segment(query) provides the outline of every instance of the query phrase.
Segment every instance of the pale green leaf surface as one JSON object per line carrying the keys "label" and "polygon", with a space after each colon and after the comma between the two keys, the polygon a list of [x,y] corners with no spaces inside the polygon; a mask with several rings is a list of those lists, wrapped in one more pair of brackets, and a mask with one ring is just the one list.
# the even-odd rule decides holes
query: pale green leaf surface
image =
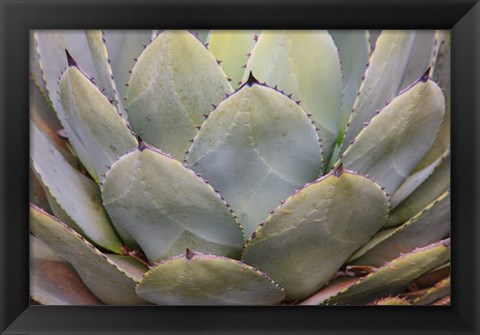
{"label": "pale green leaf surface", "polygon": [[44,186],[63,210],[76,224],[81,229],[81,233],[96,244],[112,251],[119,252],[121,243],[114,230],[102,205],[102,201],[100,193],[95,183],[72,166],[55,147],[49,138],[39,130],[35,124],[32,124],[30,133],[32,142],[30,154],[33,168]]}
{"label": "pale green leaf surface", "polygon": [[171,154],[176,160],[183,160],[192,140],[198,131],[196,127],[201,125],[204,119],[203,114],[208,114],[212,109],[212,104],[217,104],[223,100],[227,94],[231,93],[232,89],[224,73],[213,56],[200,41],[187,31],[164,31],[146,48],[139,58],[132,72],[127,93],[127,104],[128,116],[134,131],[146,141],[166,153]]}
{"label": "pale green leaf surface", "polygon": [[451,294],[451,279],[449,275],[448,277],[444,279],[439,282],[434,286],[428,290],[425,294],[418,298],[413,301],[413,305],[429,305],[434,302],[446,296]]}
{"label": "pale green leaf surface", "polygon": [[39,89],[41,93],[47,100],[51,104],[50,100],[43,75],[42,68],[41,70],[39,59],[39,54],[37,50],[37,45],[35,37],[33,31],[30,31],[30,41],[29,45],[30,51],[29,67],[31,80],[32,78],[36,87]]}
{"label": "pale green leaf surface", "polygon": [[215,56],[217,60],[221,61],[221,66],[227,75],[231,80],[232,87],[236,88],[241,80],[245,70],[245,66],[248,59],[248,55],[252,49],[255,43],[254,37],[255,37],[257,31],[249,30],[211,30],[208,35],[207,40],[209,51]]}
{"label": "pale green leaf surface", "polygon": [[368,62],[370,55],[370,47],[368,39],[368,31],[364,30],[329,30],[328,32],[332,37],[337,48],[341,64],[343,88],[343,92],[340,116],[339,125],[338,127],[340,136],[343,136],[348,120],[351,111],[361,84]]}
{"label": "pale green leaf surface", "polygon": [[319,140],[314,128],[304,111],[294,102],[274,89],[257,84],[246,85],[219,105],[203,124],[190,149],[187,159],[188,166],[199,173],[215,187],[232,207],[248,237],[265,220],[269,212],[278,206],[279,201],[284,200],[296,190],[302,188],[306,183],[316,179],[322,163]]}
{"label": "pale green leaf surface", "polygon": [[448,163],[450,153],[449,150],[440,157],[435,161],[431,164],[423,169],[418,171],[414,171],[400,186],[395,192],[390,199],[391,209],[394,209],[406,199],[413,193],[427,180],[431,177],[434,172],[439,170],[440,168]]}
{"label": "pale green leaf surface", "polygon": [[59,81],[63,73],[68,66],[67,58],[65,50],[69,52],[89,77],[96,77],[96,70],[84,31],[68,30],[59,31],[53,30],[41,30],[33,32],[36,45],[36,51],[39,57],[39,61],[49,98],[58,117],[68,137],[69,142],[75,147],[76,154],[89,173],[93,176],[95,176],[94,162],[92,160],[82,142],[71,128],[66,119],[59,95]]}
{"label": "pale green leaf surface", "polygon": [[94,63],[97,76],[94,81],[99,88],[103,88],[102,92],[119,111],[122,115],[124,114],[123,103],[121,98],[117,90],[116,84],[113,79],[113,74],[105,41],[103,31],[99,30],[85,30],[87,40]]}
{"label": "pale green leaf surface", "polygon": [[243,257],[244,261],[264,272],[285,289],[288,300],[304,299],[322,287],[337,271],[353,252],[369,240],[385,222],[388,214],[388,199],[380,187],[365,177],[344,171],[340,177],[330,174],[306,187],[291,197],[273,213],[246,244]]}
{"label": "pale green leaf surface", "polygon": [[49,206],[54,216],[61,221],[80,234],[88,240],[92,241],[75,222],[65,211],[59,204],[55,197],[51,193],[49,189],[44,185],[43,185],[46,197],[48,201]]}
{"label": "pale green leaf surface", "polygon": [[109,260],[115,264],[120,268],[124,270],[137,282],[141,280],[148,269],[147,266],[141,263],[133,257],[126,255],[109,254],[105,254]]}
{"label": "pale green leaf surface", "polygon": [[96,296],[103,302],[108,304],[123,305],[144,304],[145,302],[136,295],[134,291],[136,281],[134,276],[111,261],[96,248],[77,233],[64,224],[35,206],[31,204],[30,211],[30,228],[33,233],[64,259],[71,263],[83,281]]}
{"label": "pale green leaf surface", "polygon": [[404,181],[431,146],[439,129],[444,116],[445,108],[442,91],[432,80],[420,81],[391,101],[382,111],[371,120],[369,125],[363,129],[353,143],[348,148],[340,159],[346,168],[374,178],[377,183],[384,187],[388,194],[393,194],[400,185]]}
{"label": "pale green leaf surface", "polygon": [[433,78],[439,85],[442,89],[445,99],[446,113],[439,132],[434,143],[428,152],[414,170],[421,170],[436,160],[450,147],[450,135],[451,113],[451,96],[450,63],[451,54],[450,47],[450,40],[448,33],[443,37],[433,74]]}
{"label": "pale green leaf surface", "polygon": [[144,50],[144,46],[148,45],[153,37],[153,30],[105,30],[104,35],[115,83],[122,101],[126,97],[127,87],[125,86],[128,82],[130,77],[130,72],[134,66],[136,60]]}
{"label": "pale green leaf surface", "polygon": [[66,261],[62,258],[53,250],[46,244],[41,240],[33,235],[30,234],[29,239],[29,254],[31,259],[37,259],[51,261],[60,262],[64,262]]}
{"label": "pale green leaf surface", "polygon": [[139,296],[147,300],[160,305],[270,305],[277,304],[285,298],[284,290],[277,285],[261,272],[242,262],[218,256],[187,253],[161,263],[148,271],[137,286],[136,291]]}
{"label": "pale green leaf surface", "polygon": [[[352,257],[354,264],[368,265],[377,267],[396,258],[401,254],[409,252],[418,247],[423,247],[445,238],[449,236],[451,227],[450,208],[450,193],[446,192],[411,219],[399,227],[392,230],[389,229],[389,234],[380,239],[374,239],[368,243]],[[362,249],[367,251],[363,253]]]}
{"label": "pale green leaf surface", "polygon": [[[391,212],[386,227],[392,227],[403,223],[408,220],[426,206],[433,201],[450,188],[450,182],[451,164],[450,155],[449,153],[433,163],[437,163],[432,172],[408,197],[399,203]],[[397,197],[392,196],[392,200],[396,200]]]}
{"label": "pale green leaf surface", "polygon": [[408,63],[410,53],[414,38],[414,31],[392,31],[384,30],[379,36],[372,54],[369,61],[369,65],[365,73],[365,77],[360,87],[359,94],[354,103],[352,112],[351,112],[341,151],[343,153],[351,141],[355,139],[360,132],[364,127],[364,122],[369,122],[375,114],[375,111],[383,108],[386,102],[395,97],[399,91],[403,76]]}
{"label": "pale green leaf surface", "polygon": [[[128,127],[125,121],[119,114],[117,110],[89,79],[85,77],[77,67],[71,66],[64,73],[60,82],[60,96],[66,119],[72,131],[80,141],[82,147],[86,149],[94,168],[93,178],[98,181],[102,181],[104,175],[108,169],[119,157],[137,147],[137,141]],[[74,150],[78,149],[77,143],[72,143]]]}
{"label": "pale green leaf surface", "polygon": [[[30,110],[30,122],[38,127],[53,143],[56,148],[71,165],[76,164],[76,160],[69,151],[67,146],[67,142],[60,137],[57,132],[61,129],[61,125],[56,117],[55,113],[51,108],[47,101],[48,97],[43,95],[38,87],[33,80],[30,80],[30,92],[29,96]],[[47,211],[52,212],[47,197],[47,193],[44,189],[44,187],[36,175],[32,166],[30,166],[30,181],[29,185],[30,191],[30,201]]]}
{"label": "pale green leaf surface", "polygon": [[127,154],[112,166],[105,179],[103,189],[104,204],[114,224],[125,230],[140,246],[150,260],[157,261],[179,254],[188,247],[203,252],[238,258],[243,244],[242,231],[227,206],[213,188],[177,161],[142,143],[140,149]]}
{"label": "pale green leaf surface", "polygon": [[324,156],[326,160],[330,157],[337,138],[342,89],[340,62],[337,49],[330,35],[325,31],[262,31],[253,49],[242,81],[246,81],[250,72],[259,80],[273,87],[276,86],[287,94],[292,94],[292,99],[301,101],[300,104],[306,112],[312,114],[311,118],[319,129],[318,134],[323,145]]}
{"label": "pale green leaf surface", "polygon": [[331,305],[363,305],[375,299],[400,292],[409,286],[408,285],[418,277],[443,264],[450,260],[450,240],[444,240],[426,247],[418,249],[408,254],[403,255],[363,278],[355,284],[343,291],[327,300],[324,304]]}
{"label": "pale green leaf surface", "polygon": [[433,66],[434,58],[436,54],[437,42],[438,44],[437,37],[438,39],[437,31],[433,30],[413,30],[414,37],[410,52],[408,59],[407,65],[403,74],[403,78],[400,86],[400,90],[404,89],[414,82],[425,73],[428,68]]}
{"label": "pale green leaf surface", "polygon": [[379,231],[365,244],[359,249],[348,259],[347,263],[351,263],[353,261],[357,259],[370,250],[393,234],[396,230],[398,228],[391,228],[387,229],[383,229]]}

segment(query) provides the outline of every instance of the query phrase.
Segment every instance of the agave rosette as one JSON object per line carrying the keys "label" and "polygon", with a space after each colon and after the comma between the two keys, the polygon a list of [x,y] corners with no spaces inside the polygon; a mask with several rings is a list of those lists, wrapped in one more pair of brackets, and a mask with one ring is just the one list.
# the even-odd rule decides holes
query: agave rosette
{"label": "agave rosette", "polygon": [[32,37],[31,134],[32,189],[31,220],[32,244],[31,297],[42,304],[124,304],[236,305],[311,304],[429,304],[449,295],[447,275],[437,277],[422,297],[397,296],[418,280],[449,266],[450,201],[448,36],[439,31],[383,31],[376,41],[370,41],[368,31],[209,31],[206,44],[189,31],[36,31]]}

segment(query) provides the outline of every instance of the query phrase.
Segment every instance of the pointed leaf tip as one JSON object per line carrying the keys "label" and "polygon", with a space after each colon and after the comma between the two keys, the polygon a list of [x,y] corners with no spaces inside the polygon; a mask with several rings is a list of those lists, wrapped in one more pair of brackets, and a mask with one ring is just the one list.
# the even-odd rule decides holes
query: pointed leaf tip
{"label": "pointed leaf tip", "polygon": [[337,178],[341,176],[342,175],[344,171],[343,167],[343,163],[339,163],[341,164],[335,169],[333,173],[334,173],[334,174]]}
{"label": "pointed leaf tip", "polygon": [[254,84],[258,84],[259,82],[253,75],[252,71],[250,71],[249,76],[246,82],[244,83],[248,86],[253,86]]}
{"label": "pointed leaf tip", "polygon": [[146,150],[144,149],[148,148],[148,144],[139,136],[137,135],[138,146],[138,150],[141,151]]}
{"label": "pointed leaf tip", "polygon": [[68,66],[73,66],[77,67],[78,65],[77,63],[68,51],[66,48],[65,51],[67,59]]}
{"label": "pointed leaf tip", "polygon": [[429,80],[429,75],[431,70],[431,66],[430,68],[429,66],[425,73],[421,76],[419,80],[423,82],[427,82],[428,78]]}
{"label": "pointed leaf tip", "polygon": [[191,250],[188,248],[186,248],[185,257],[187,260],[191,260],[195,255],[195,253]]}

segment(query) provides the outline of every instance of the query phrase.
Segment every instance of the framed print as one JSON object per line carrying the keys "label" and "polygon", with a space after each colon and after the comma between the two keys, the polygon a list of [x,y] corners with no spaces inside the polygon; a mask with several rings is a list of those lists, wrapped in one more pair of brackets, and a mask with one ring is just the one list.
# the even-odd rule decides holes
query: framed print
{"label": "framed print", "polygon": [[446,1],[361,3],[313,1],[295,2],[179,2],[157,1],[38,2],[2,1],[2,189],[1,333],[290,333],[399,332],[478,333],[478,193],[478,153],[479,5],[475,1],[454,3]]}

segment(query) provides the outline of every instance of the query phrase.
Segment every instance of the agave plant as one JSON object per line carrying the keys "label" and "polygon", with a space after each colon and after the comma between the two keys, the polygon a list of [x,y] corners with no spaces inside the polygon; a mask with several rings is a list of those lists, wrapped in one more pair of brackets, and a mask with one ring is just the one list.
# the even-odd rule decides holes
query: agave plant
{"label": "agave plant", "polygon": [[183,305],[364,304],[393,305],[449,303],[450,218],[449,93],[449,38],[441,31],[382,31],[376,41],[370,41],[368,31],[209,31],[205,41],[188,31],[35,31],[31,41],[31,152],[32,182],[30,215],[31,239],[31,297],[41,304],[178,304]]}

